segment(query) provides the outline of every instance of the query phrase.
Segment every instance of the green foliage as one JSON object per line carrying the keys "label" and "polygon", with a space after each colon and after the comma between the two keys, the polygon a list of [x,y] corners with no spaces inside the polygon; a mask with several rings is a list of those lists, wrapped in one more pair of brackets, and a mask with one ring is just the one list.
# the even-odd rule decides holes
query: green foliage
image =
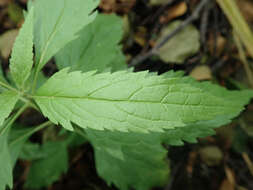
{"label": "green foliage", "polygon": [[26,18],[25,22],[16,39],[14,45],[10,61],[10,71],[13,79],[18,87],[23,88],[25,83],[29,76],[32,68],[33,62],[33,25],[34,9],[32,8]]}
{"label": "green foliage", "polygon": [[106,180],[108,184],[114,184],[122,190],[126,190],[131,188],[140,189],[149,189],[154,186],[161,186],[166,184],[169,176],[168,162],[166,159],[167,152],[162,145],[161,133],[143,134],[130,132],[130,133],[119,132],[103,131],[91,130],[87,130],[87,135],[95,150],[96,165],[98,172],[98,174]]}
{"label": "green foliage", "polygon": [[15,105],[18,100],[18,94],[17,94],[14,92],[7,91],[2,93],[1,92],[0,97],[0,126],[2,125],[4,121],[9,115],[13,109]]}
{"label": "green foliage", "polygon": [[92,21],[95,17],[96,13],[90,14],[95,9],[99,2],[98,0],[70,0],[36,0],[33,4],[35,8],[35,24],[34,31],[36,55],[36,62],[38,70],[40,70],[52,56],[53,56],[62,48],[70,42],[78,37],[78,33],[81,29]]}
{"label": "green foliage", "polygon": [[0,161],[1,165],[0,172],[0,190],[4,190],[7,185],[10,188],[12,188],[13,185],[12,184],[13,177],[12,174],[12,167],[11,158],[8,147],[7,141],[7,137],[8,133],[2,134],[1,132],[0,137]]}
{"label": "green foliage", "polygon": [[46,154],[45,158],[43,158],[33,161],[26,181],[25,186],[31,189],[38,189],[50,185],[57,180],[58,180],[61,174],[66,172],[68,167],[68,156],[67,147],[65,143],[59,142],[48,142],[44,144],[43,144],[40,150],[45,156]]}
{"label": "green foliage", "polygon": [[59,69],[62,69],[66,67],[71,67],[71,70],[80,70],[84,72],[93,70],[97,70],[100,72],[111,69],[111,71],[114,71],[126,68],[125,59],[120,49],[121,47],[118,45],[122,37],[123,33],[123,21],[118,17],[114,15],[107,15],[99,14],[95,20],[81,31],[79,33],[80,36],[75,40],[70,43],[64,48],[56,55],[56,63]]}
{"label": "green foliage", "polygon": [[36,143],[32,143],[28,141],[24,144],[20,153],[19,158],[23,160],[27,160],[31,161],[40,159],[48,157],[46,153],[41,151],[41,147],[40,144]]}
{"label": "green foliage", "polygon": [[[154,186],[164,185],[167,181],[169,176],[169,162],[166,158],[167,153],[162,144],[173,145],[181,145],[185,142],[197,142],[197,138],[214,134],[214,128],[228,123],[242,111],[253,95],[252,91],[247,90],[239,91],[229,91],[217,85],[206,82],[200,83],[189,77],[184,77],[182,72],[169,72],[159,76],[155,73],[141,72],[117,71],[125,67],[125,61],[119,45],[122,35],[122,23],[119,18],[114,15],[109,16],[101,15],[92,23],[96,15],[93,11],[98,4],[97,0],[37,0],[29,2],[29,9],[24,23],[14,45],[10,66],[12,77],[19,89],[8,84],[0,72],[0,86],[6,89],[0,95],[0,161],[4,166],[0,168],[0,190],[4,190],[6,186],[12,187],[12,170],[17,159],[21,158],[33,161],[26,181],[25,186],[34,189],[50,185],[61,177],[68,169],[68,147],[79,145],[88,139],[94,147],[98,174],[106,180],[108,184],[114,184],[123,190],[134,188],[138,190],[147,190]],[[26,128],[21,126],[17,127],[13,123],[28,106],[34,108],[50,120],[38,126]],[[41,146],[27,141],[32,134],[53,123],[62,126],[68,131],[62,130],[60,134],[60,139],[44,139]],[[42,67],[56,54],[57,65],[60,69],[64,67],[72,67],[62,69],[47,80],[41,73]],[[34,38],[36,62],[34,72],[31,76],[33,53],[32,55],[33,34]],[[72,135],[65,135],[74,131],[86,139],[80,142],[80,136]],[[27,79],[27,88],[32,88],[32,92],[22,90]],[[12,110],[17,102],[21,105]],[[8,130],[12,126],[9,137],[7,138]],[[6,120],[12,111],[13,115]]]}
{"label": "green foliage", "polygon": [[24,146],[27,142],[26,143],[27,139],[31,136],[29,134],[33,129],[32,127],[28,128],[23,126],[16,123],[15,122],[12,126],[11,130],[9,134],[8,142],[11,156],[12,160],[12,166],[14,166],[17,160],[20,156],[20,152],[21,153]]}

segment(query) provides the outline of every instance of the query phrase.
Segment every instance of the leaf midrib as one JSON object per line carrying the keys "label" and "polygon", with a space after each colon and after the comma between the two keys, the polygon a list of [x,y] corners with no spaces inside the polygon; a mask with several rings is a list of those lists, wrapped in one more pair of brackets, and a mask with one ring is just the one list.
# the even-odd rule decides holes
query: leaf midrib
{"label": "leaf midrib", "polygon": [[62,19],[65,9],[65,7],[66,1],[64,0],[64,5],[62,10],[54,26],[53,30],[49,36],[44,47],[42,48],[42,52],[41,56],[39,60],[38,67],[42,67],[40,65],[43,63],[45,55],[46,55],[48,48],[51,43],[52,39],[54,39],[54,37],[58,31],[57,29],[59,28],[58,26],[60,22]]}
{"label": "leaf midrib", "polygon": [[89,100],[93,101],[112,102],[119,102],[136,103],[140,103],[161,104],[170,105],[187,106],[206,107],[216,107],[229,109],[233,108],[238,109],[239,104],[237,105],[235,104],[231,105],[230,104],[228,108],[228,105],[221,106],[223,105],[212,105],[194,104],[184,104],[168,102],[157,101],[143,100],[139,100],[121,99],[115,99],[97,98],[84,96],[82,97],[78,97],[60,96],[52,96],[38,95],[34,95],[30,97],[36,99],[63,99],[70,100],[74,99],[79,100]]}

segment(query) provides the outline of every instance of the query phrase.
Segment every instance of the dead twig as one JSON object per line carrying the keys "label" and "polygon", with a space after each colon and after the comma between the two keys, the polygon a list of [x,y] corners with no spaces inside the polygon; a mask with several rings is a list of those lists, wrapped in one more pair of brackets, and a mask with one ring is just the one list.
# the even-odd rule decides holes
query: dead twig
{"label": "dead twig", "polygon": [[247,165],[251,175],[253,176],[253,164],[250,158],[247,153],[243,152],[245,153],[242,153],[242,156],[244,160]]}
{"label": "dead twig", "polygon": [[190,16],[184,21],[173,31],[167,36],[159,43],[146,53],[142,55],[140,55],[135,58],[130,62],[129,66],[135,66],[139,64],[139,63],[144,61],[153,55],[155,55],[162,46],[166,43],[179,32],[187,26],[194,21],[199,18],[200,13],[203,8],[209,0],[202,0],[193,12],[191,16]]}
{"label": "dead twig", "polygon": [[159,17],[160,13],[161,15],[163,11],[164,12],[168,6],[172,4],[175,0],[167,0],[167,2],[158,9],[154,14],[150,16],[142,22],[142,25],[146,24],[151,18],[151,20],[152,22]]}

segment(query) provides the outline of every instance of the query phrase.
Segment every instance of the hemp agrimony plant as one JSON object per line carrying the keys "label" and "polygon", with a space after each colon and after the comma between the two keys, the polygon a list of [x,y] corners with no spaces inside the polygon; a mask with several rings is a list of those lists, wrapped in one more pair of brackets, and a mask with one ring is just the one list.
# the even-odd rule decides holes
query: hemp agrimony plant
{"label": "hemp agrimony plant", "polygon": [[[0,190],[13,187],[13,178],[12,171],[18,158],[31,160],[31,167],[25,183],[26,187],[34,189],[50,185],[57,180],[68,168],[68,157],[67,148],[79,143],[74,142],[76,132],[92,144],[95,151],[96,167],[99,175],[109,184],[113,184],[123,190],[134,188],[140,190],[146,190],[154,186],[164,185],[168,181],[169,167],[166,158],[167,151],[162,144],[173,145],[183,145],[184,141],[195,143],[197,138],[214,134],[214,128],[228,123],[242,111],[253,95],[253,91],[230,91],[209,82],[198,82],[189,77],[184,77],[182,72],[169,72],[159,76],[145,72],[134,73],[125,69],[125,60],[118,44],[122,35],[122,22],[116,15],[100,15],[94,10],[98,4],[98,0],[36,0],[29,2],[28,11],[25,15],[25,21],[14,44],[10,61],[10,71],[11,79],[7,80],[1,72],[0,77],[0,168]],[[31,127],[23,127],[17,124],[16,119],[28,108],[34,108],[49,120],[39,126]],[[44,128],[58,126],[63,127],[59,134],[64,137],[56,140],[45,140],[42,145],[31,143],[28,138],[36,132]],[[43,67],[53,56],[60,71],[48,79],[43,78],[41,71]]]}

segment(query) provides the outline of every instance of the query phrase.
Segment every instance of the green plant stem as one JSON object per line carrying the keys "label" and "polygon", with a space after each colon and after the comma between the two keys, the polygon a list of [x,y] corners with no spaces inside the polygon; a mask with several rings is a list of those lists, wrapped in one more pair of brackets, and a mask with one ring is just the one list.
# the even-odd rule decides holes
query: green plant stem
{"label": "green plant stem", "polygon": [[[35,70],[35,74],[32,86],[32,94],[34,93],[36,86],[39,72],[41,68],[40,69],[42,62],[43,64],[44,59],[46,55],[47,51],[52,39],[53,39],[57,32],[57,30],[56,29],[58,24],[59,24],[63,14],[64,10],[65,9],[63,9],[54,27],[54,29],[47,40],[47,41],[43,49],[41,56],[40,56],[38,64],[36,64]],[[65,7],[65,4],[64,5]]]}
{"label": "green plant stem", "polygon": [[16,120],[23,112],[28,106],[29,108],[29,103],[27,103],[21,107],[10,120],[11,121],[7,122],[6,126],[1,130],[3,131],[0,131],[0,135],[1,135],[5,134]]}
{"label": "green plant stem", "polygon": [[[39,70],[37,66],[35,69],[35,73],[32,85],[32,95],[34,92],[36,87],[38,76]],[[40,63],[40,62],[39,61],[39,63]]]}
{"label": "green plant stem", "polygon": [[51,121],[47,121],[47,122],[41,124],[35,127],[30,131],[16,139],[10,143],[10,146],[15,145],[17,143],[18,143],[24,139],[27,138],[38,131],[50,125],[52,125],[52,122]]}
{"label": "green plant stem", "polygon": [[246,55],[241,42],[239,37],[238,36],[236,32],[234,32],[234,40],[236,45],[238,49],[240,59],[243,64],[248,80],[250,84],[251,88],[253,88],[253,74],[248,63]]}
{"label": "green plant stem", "polygon": [[39,106],[35,106],[37,105],[35,104],[29,100],[23,97],[19,97],[19,99],[25,103],[29,104],[29,107],[31,107],[36,110],[39,111],[40,111],[38,107]]}
{"label": "green plant stem", "polygon": [[253,34],[249,26],[242,15],[234,0],[217,0],[217,1],[221,8],[224,12],[231,24],[234,29],[245,46],[252,58],[253,58]]}
{"label": "green plant stem", "polygon": [[9,90],[14,91],[14,92],[19,93],[19,91],[11,86],[1,81],[0,82],[0,86],[1,86]]}
{"label": "green plant stem", "polygon": [[[1,86],[5,88],[18,94],[22,94],[22,92],[21,92],[17,89],[13,87],[8,84],[4,83],[5,82],[0,81],[0,86]],[[27,102],[30,106],[31,107],[39,111],[38,107],[36,105],[26,98],[22,96],[20,96],[19,99],[25,103],[27,104]]]}

